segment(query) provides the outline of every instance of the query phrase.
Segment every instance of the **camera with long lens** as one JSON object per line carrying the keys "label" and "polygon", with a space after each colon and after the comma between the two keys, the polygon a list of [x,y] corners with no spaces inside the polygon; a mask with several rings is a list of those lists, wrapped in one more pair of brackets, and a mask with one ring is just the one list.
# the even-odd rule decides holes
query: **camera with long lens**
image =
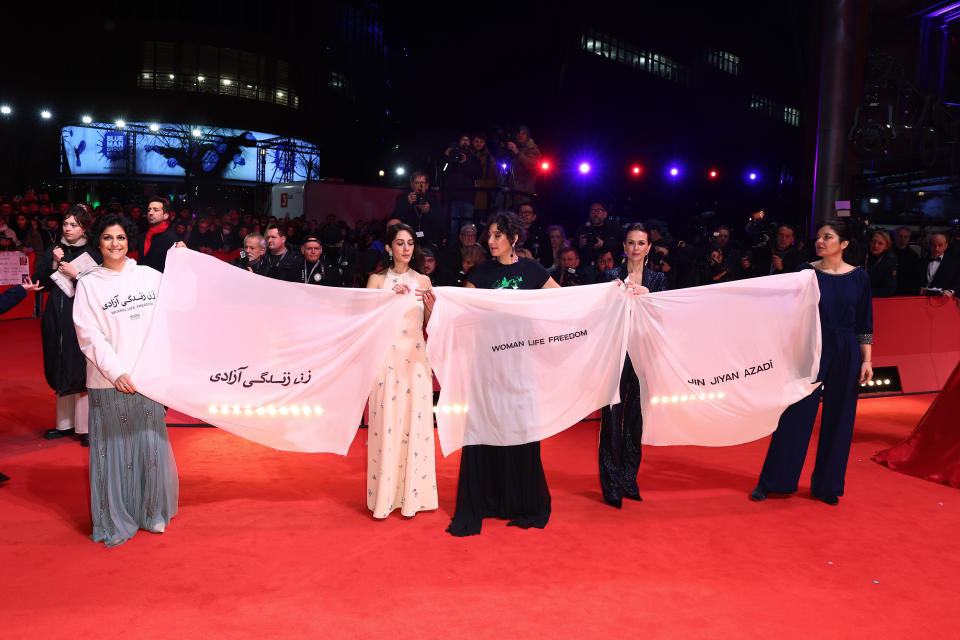
{"label": "camera with long lens", "polygon": [[777,233],[777,224],[767,219],[765,210],[760,210],[752,213],[744,230],[752,237],[752,249],[762,249],[768,247]]}

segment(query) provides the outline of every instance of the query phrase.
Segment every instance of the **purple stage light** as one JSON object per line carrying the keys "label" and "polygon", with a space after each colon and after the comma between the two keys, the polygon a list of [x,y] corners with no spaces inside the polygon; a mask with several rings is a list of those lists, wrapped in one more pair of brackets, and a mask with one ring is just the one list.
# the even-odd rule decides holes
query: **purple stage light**
{"label": "purple stage light", "polygon": [[591,165],[587,162],[581,162],[578,168],[580,173],[582,174],[586,174],[590,172],[591,170]]}
{"label": "purple stage light", "polygon": [[755,172],[750,172],[748,175],[749,180],[754,181],[756,181],[758,176],[757,175]]}
{"label": "purple stage light", "polygon": [[669,174],[673,177],[679,176],[678,175],[680,170],[676,167],[671,167],[669,170]]}

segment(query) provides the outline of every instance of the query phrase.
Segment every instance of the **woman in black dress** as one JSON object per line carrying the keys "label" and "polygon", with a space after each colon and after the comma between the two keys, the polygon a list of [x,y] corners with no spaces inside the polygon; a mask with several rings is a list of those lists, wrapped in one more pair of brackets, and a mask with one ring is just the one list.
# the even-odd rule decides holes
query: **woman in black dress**
{"label": "woman in black dress", "polygon": [[[622,498],[642,501],[636,479],[641,459],[642,420],[639,382],[628,354],[625,361],[620,380],[620,403],[602,408],[599,441],[599,475],[604,502],[617,508],[622,508]],[[605,272],[606,281],[618,279],[637,294],[662,291],[667,288],[666,275],[646,267],[650,246],[647,230],[642,224],[634,224],[627,230],[624,242],[625,261],[618,267]]]}
{"label": "woman in black dress", "polygon": [[[523,445],[507,446],[470,445],[463,447],[461,454],[456,510],[447,531],[455,536],[480,534],[483,518],[492,517],[509,520],[508,525],[524,528],[547,526],[551,509],[551,500],[540,456],[540,442],[534,442]],[[535,260],[516,258],[514,246],[521,229],[519,218],[511,212],[503,212],[494,217],[488,229],[488,243],[493,259],[476,265],[470,272],[464,286],[491,289],[534,289],[559,287],[543,266]]]}
{"label": "woman in black dress", "polygon": [[864,268],[869,275],[872,298],[895,296],[897,289],[897,279],[898,263],[897,256],[891,252],[892,238],[886,230],[875,230],[871,235],[864,264]]}
{"label": "woman in black dress", "polygon": [[53,439],[76,433],[81,436],[81,445],[88,446],[88,405],[86,381],[86,360],[79,347],[73,321],[73,298],[62,291],[50,278],[58,272],[75,281],[78,275],[76,267],[69,263],[84,253],[89,253],[95,262],[100,263],[100,254],[86,241],[93,222],[91,216],[84,205],[77,204],[70,207],[61,217],[61,237],[43,253],[36,263],[34,279],[49,292],[41,322],[41,329],[45,377],[48,384],[57,394],[57,411],[55,427],[46,431],[43,437]]}

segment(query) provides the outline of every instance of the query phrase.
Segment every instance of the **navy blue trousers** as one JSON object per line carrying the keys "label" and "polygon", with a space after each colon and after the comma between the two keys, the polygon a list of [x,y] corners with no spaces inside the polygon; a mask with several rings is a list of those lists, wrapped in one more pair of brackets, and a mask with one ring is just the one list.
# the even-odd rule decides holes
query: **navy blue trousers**
{"label": "navy blue trousers", "polygon": [[790,406],[785,410],[773,435],[758,483],[759,487],[768,492],[788,494],[798,491],[798,482],[811,438],[819,403],[823,400],[822,418],[815,465],[811,480],[811,492],[817,497],[842,496],[844,492],[844,479],[852,439],[858,394],[861,359],[859,348],[855,341],[840,339],[841,346],[825,362],[826,368],[822,386],[809,396]]}

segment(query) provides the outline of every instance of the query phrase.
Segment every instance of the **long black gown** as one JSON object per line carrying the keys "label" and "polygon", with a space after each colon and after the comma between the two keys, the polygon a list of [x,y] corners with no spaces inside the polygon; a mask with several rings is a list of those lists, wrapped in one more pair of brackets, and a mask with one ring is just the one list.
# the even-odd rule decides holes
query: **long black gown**
{"label": "long black gown", "polygon": [[[601,411],[601,418],[598,449],[599,477],[604,501],[613,506],[621,506],[623,497],[640,501],[639,488],[636,480],[641,460],[641,442],[643,429],[639,381],[629,356],[627,355],[620,379],[620,403],[604,407]],[[666,277],[663,273],[644,268],[642,282],[652,293],[667,289]],[[625,280],[628,275],[625,264],[604,273],[608,281],[615,279]]]}
{"label": "long black gown", "polygon": [[[462,447],[455,514],[446,532],[458,537],[480,534],[483,518],[493,517],[508,520],[508,526],[544,528],[549,520],[551,509],[551,499],[540,455],[540,441],[523,445],[505,446],[470,445]],[[539,289],[548,281],[549,275],[542,265],[530,259],[521,259],[515,264],[505,265],[492,261],[475,265],[467,279],[478,288],[499,289]]]}

